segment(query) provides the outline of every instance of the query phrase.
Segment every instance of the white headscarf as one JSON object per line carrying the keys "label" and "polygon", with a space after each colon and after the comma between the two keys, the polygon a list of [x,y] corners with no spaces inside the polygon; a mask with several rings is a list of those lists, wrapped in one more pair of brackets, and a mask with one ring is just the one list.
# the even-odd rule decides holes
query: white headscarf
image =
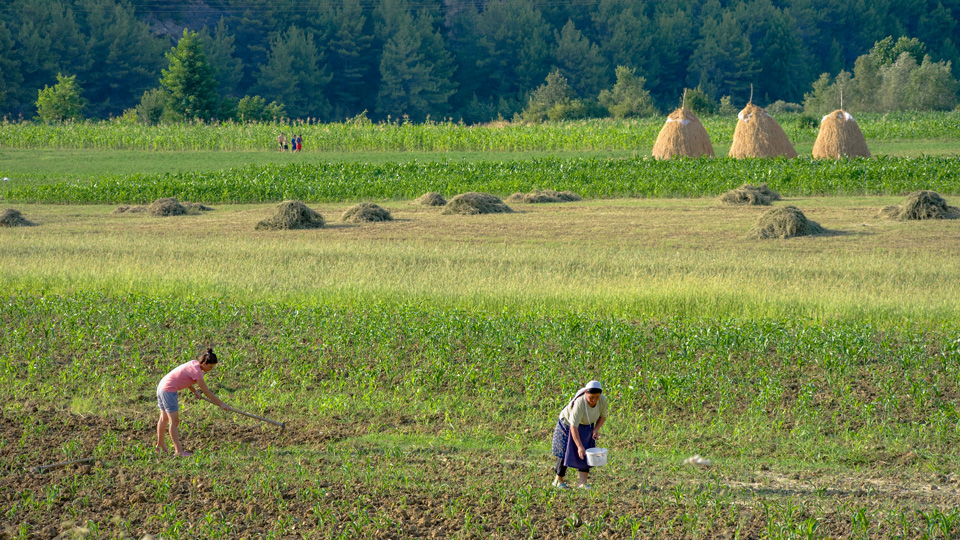
{"label": "white headscarf", "polygon": [[577,391],[575,395],[569,402],[565,408],[572,407],[575,401],[582,396],[589,390],[602,390],[602,386],[600,380],[590,380],[584,387]]}

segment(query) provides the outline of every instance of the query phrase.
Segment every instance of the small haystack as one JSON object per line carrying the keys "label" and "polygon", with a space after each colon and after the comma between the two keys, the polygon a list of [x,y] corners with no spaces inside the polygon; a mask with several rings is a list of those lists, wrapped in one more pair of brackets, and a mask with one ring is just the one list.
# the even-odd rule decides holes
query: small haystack
{"label": "small haystack", "polygon": [[580,201],[583,200],[579,195],[571,191],[537,190],[528,193],[514,193],[506,199],[506,203],[524,203],[528,204],[549,203],[556,203]]}
{"label": "small haystack", "polygon": [[363,202],[355,205],[346,210],[340,219],[345,222],[360,223],[377,222],[392,221],[393,219],[390,212],[376,204]]}
{"label": "small haystack", "polygon": [[669,115],[655,142],[652,153],[653,157],[657,159],[669,159],[673,157],[714,157],[715,153],[705,129],[694,112],[682,106]]}
{"label": "small haystack", "polygon": [[773,117],[768,114],[764,109],[749,102],[744,109],[739,113],[731,147],[728,155],[735,158],[766,157],[785,156],[789,158],[797,157],[797,153],[790,142],[782,128]]}
{"label": "small haystack", "polygon": [[450,200],[445,206],[441,214],[448,215],[456,214],[461,215],[470,215],[500,213],[511,213],[514,211],[499,198],[490,194],[474,192],[469,192],[457,195]]}
{"label": "small haystack", "polygon": [[136,213],[144,213],[147,211],[147,207],[143,206],[136,206],[122,205],[117,208],[112,212],[113,214]]}
{"label": "small haystack", "polygon": [[186,215],[187,211],[186,207],[179,203],[179,201],[175,198],[161,198],[150,204],[147,210],[150,215],[157,217],[164,217]]}
{"label": "small haystack", "polygon": [[864,135],[852,115],[842,109],[838,109],[823,117],[817,138],[813,147],[812,154],[815,159],[827,158],[836,159],[847,157],[871,157]]}
{"label": "small haystack", "polygon": [[769,206],[774,201],[781,200],[781,194],[770,189],[766,183],[762,183],[758,187],[750,184],[745,184],[733,190],[727,192],[720,197],[721,204],[742,206],[749,205],[758,205]]}
{"label": "small haystack", "polygon": [[807,219],[801,210],[793,206],[784,206],[772,209],[763,214],[758,220],[756,226],[748,233],[751,238],[763,239],[772,238],[788,238],[823,234],[825,230],[817,223]]}
{"label": "small haystack", "polygon": [[278,230],[309,229],[320,228],[324,226],[325,220],[320,214],[309,208],[303,202],[291,200],[278,204],[276,212],[274,216],[260,222],[256,226],[256,230]]}
{"label": "small haystack", "polygon": [[880,210],[878,216],[902,221],[911,220],[942,219],[960,219],[960,208],[948,205],[945,199],[938,192],[923,190],[909,194],[903,206],[887,206]]}
{"label": "small haystack", "polygon": [[3,211],[0,215],[0,227],[13,227],[34,226],[36,224],[24,218],[18,210],[10,208]]}
{"label": "small haystack", "polygon": [[429,206],[442,206],[446,205],[447,201],[440,193],[434,192],[427,192],[417,199],[416,198],[415,203],[422,205]]}

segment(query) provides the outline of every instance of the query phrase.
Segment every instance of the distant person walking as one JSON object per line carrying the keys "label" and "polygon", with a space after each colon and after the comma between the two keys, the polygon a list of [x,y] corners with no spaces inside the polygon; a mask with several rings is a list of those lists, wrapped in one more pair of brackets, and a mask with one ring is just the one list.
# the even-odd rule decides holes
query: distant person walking
{"label": "distant person walking", "polygon": [[279,137],[278,135],[279,152],[283,152],[286,148],[287,144],[286,138],[283,132],[280,132]]}
{"label": "distant person walking", "polygon": [[302,151],[302,135],[298,134],[296,136],[296,143],[295,141],[296,151],[298,152]]}
{"label": "distant person walking", "polygon": [[586,460],[586,450],[595,446],[600,430],[607,418],[608,406],[606,397],[602,395],[601,381],[591,380],[584,388],[580,389],[565,407],[561,410],[552,440],[552,453],[557,459],[555,470],[556,476],[552,485],[561,489],[569,489],[564,478],[569,467],[579,470],[578,488],[591,489],[588,479],[590,467]]}
{"label": "distant person walking", "polygon": [[[228,406],[214,394],[208,388],[204,381],[204,374],[209,372],[217,365],[218,360],[212,349],[208,348],[206,352],[200,356],[199,360],[192,360],[173,369],[162,378],[157,389],[157,398],[158,406],[161,412],[159,421],[157,425],[157,440],[155,451],[161,454],[167,454],[165,435],[168,431],[174,446],[175,455],[182,457],[188,457],[193,454],[184,450],[179,437],[179,427],[180,421],[178,413],[179,407],[178,391],[186,389],[190,389],[199,400],[201,391],[211,401],[224,410],[229,410]],[[199,386],[199,391],[194,386]]]}

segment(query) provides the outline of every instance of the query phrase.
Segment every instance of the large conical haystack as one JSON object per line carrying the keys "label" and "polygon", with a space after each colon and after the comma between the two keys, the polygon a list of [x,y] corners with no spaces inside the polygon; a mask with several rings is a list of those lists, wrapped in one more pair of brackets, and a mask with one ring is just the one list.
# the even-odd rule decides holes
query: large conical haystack
{"label": "large conical haystack", "polygon": [[175,198],[161,198],[151,203],[147,209],[148,213],[153,216],[160,217],[178,216],[187,214],[187,209]]}
{"label": "large conical haystack", "polygon": [[818,223],[808,220],[801,210],[793,206],[784,206],[769,210],[759,218],[755,227],[750,231],[749,236],[756,239],[779,238],[788,238],[800,236],[817,235],[826,232]]}
{"label": "large conical haystack", "polygon": [[817,138],[814,144],[812,152],[813,157],[817,159],[826,158],[839,159],[845,157],[871,157],[864,135],[852,115],[842,109],[838,109],[823,117]]}
{"label": "large conical haystack", "polygon": [[772,201],[781,200],[781,195],[777,192],[770,189],[766,183],[762,183],[757,186],[749,184],[745,184],[736,189],[727,192],[720,197],[720,203],[730,205],[758,205],[769,206]]}
{"label": "large conical haystack", "polygon": [[392,221],[393,219],[390,212],[376,204],[366,202],[357,204],[346,210],[342,216],[341,220],[345,222],[360,223]]}
{"label": "large conical haystack", "polygon": [[34,223],[24,218],[18,210],[10,208],[12,209],[7,209],[0,213],[0,227],[11,227],[34,226]]}
{"label": "large conical haystack", "polygon": [[320,214],[309,208],[303,203],[299,201],[291,200],[280,203],[274,216],[266,220],[259,222],[256,226],[256,230],[276,230],[309,229],[320,228],[324,226],[325,220]]}
{"label": "large conical haystack", "polygon": [[435,192],[427,192],[414,201],[416,203],[421,205],[430,206],[444,206],[447,202],[445,198],[439,193]]}
{"label": "large conical haystack", "polygon": [[652,153],[653,157],[657,159],[669,159],[673,157],[714,157],[715,153],[706,130],[693,111],[682,107],[677,109],[669,115],[655,142]]}
{"label": "large conical haystack", "polygon": [[762,108],[749,102],[744,109],[739,113],[731,147],[728,156],[737,158],[763,157],[761,158],[784,156],[791,158],[797,157],[797,153],[790,142],[787,136],[777,121]]}
{"label": "large conical haystack", "polygon": [[960,219],[960,208],[948,205],[945,199],[937,192],[925,190],[910,193],[902,206],[887,206],[880,210],[878,216],[904,221],[909,220],[948,219]]}
{"label": "large conical haystack", "polygon": [[535,190],[529,193],[515,193],[506,199],[506,203],[523,203],[527,204],[550,203],[556,203],[582,201],[582,199],[579,195],[571,191],[558,192],[553,190]]}
{"label": "large conical haystack", "polygon": [[490,194],[474,192],[469,192],[457,195],[450,200],[445,206],[441,214],[448,215],[454,214],[465,215],[489,214],[494,213],[510,213],[514,211],[499,198]]}

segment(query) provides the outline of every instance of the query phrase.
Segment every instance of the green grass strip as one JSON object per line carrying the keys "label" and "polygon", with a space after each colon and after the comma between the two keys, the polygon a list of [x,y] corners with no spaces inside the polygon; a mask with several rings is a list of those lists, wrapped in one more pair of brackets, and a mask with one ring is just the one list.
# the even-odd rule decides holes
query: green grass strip
{"label": "green grass strip", "polygon": [[789,196],[832,195],[897,195],[924,188],[947,194],[960,193],[956,180],[960,175],[960,159],[940,157],[902,158],[886,156],[872,159],[826,160],[796,159],[759,159],[737,160],[728,158],[658,161],[650,159],[548,158],[523,161],[366,163],[333,162],[274,165],[252,165],[221,171],[167,173],[156,175],[135,174],[86,180],[77,179],[45,184],[21,183],[0,187],[0,198],[17,202],[100,204],[127,203],[146,203],[165,196],[208,203],[257,203],[296,199],[315,202],[410,199],[432,190],[449,196],[468,191],[483,191],[505,196],[514,192],[541,189],[571,190],[587,198],[622,197],[691,197],[714,196],[745,183],[768,183],[771,188]]}

